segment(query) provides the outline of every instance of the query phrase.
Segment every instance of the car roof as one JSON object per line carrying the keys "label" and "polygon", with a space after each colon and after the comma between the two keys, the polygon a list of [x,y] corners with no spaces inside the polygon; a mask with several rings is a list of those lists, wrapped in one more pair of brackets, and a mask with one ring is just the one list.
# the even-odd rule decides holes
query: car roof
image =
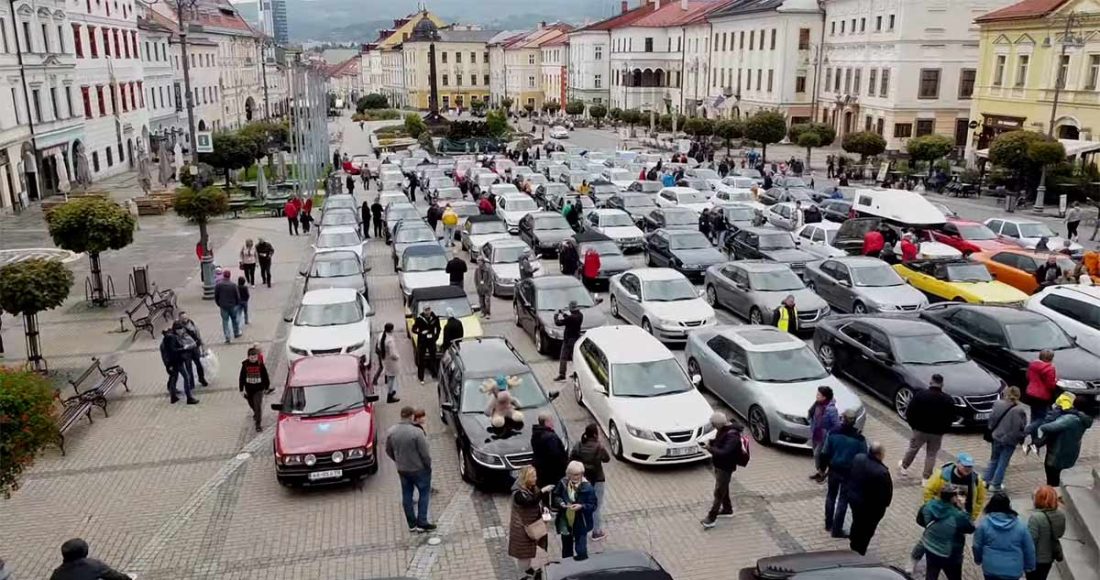
{"label": "car roof", "polygon": [[785,263],[761,260],[738,260],[730,263],[743,268],[748,272],[768,272],[784,270],[789,270],[790,266]]}
{"label": "car roof", "polygon": [[834,258],[830,258],[826,261],[835,261],[850,267],[865,267],[873,265],[888,265],[887,263],[880,259],[869,256],[841,256]]}
{"label": "car roof", "polygon": [[973,310],[988,314],[1000,321],[1005,323],[1028,322],[1038,319],[1049,320],[1042,314],[1026,310],[1005,306],[968,304],[958,304],[952,304],[943,308],[951,310],[958,308]]}
{"label": "car roof", "polygon": [[315,252],[313,256],[313,261],[327,261],[350,260],[360,261],[359,255],[354,250],[338,249],[323,249]]}
{"label": "car roof", "polygon": [[551,217],[549,216],[563,217],[559,212],[549,211],[538,211],[536,212],[532,212],[528,214],[534,218],[543,217]]}
{"label": "car roof", "polygon": [[535,290],[548,289],[563,288],[575,286],[582,286],[581,282],[576,278],[572,276],[562,275],[549,275],[531,278],[530,282]]}
{"label": "car roof", "polygon": [[889,315],[876,316],[860,315],[858,320],[881,330],[891,336],[916,336],[937,335],[943,333],[935,325],[906,315],[893,316]]}
{"label": "car roof", "polygon": [[1022,218],[1009,218],[997,217],[995,218],[991,218],[985,221],[989,221],[995,219],[1000,220],[1006,223],[1023,224],[1029,224],[1044,223],[1038,220]]}
{"label": "car roof", "polygon": [[691,209],[683,207],[659,207],[654,211],[659,211],[665,213],[690,213],[695,214],[696,212]]}
{"label": "car roof", "polygon": [[599,215],[629,215],[624,210],[616,208],[598,208],[590,211],[589,213],[593,213]]}
{"label": "car roof", "polygon": [[663,231],[665,231],[667,236],[672,237],[695,236],[700,235],[704,235],[696,230],[683,230],[667,229]]}
{"label": "car roof", "polygon": [[773,228],[763,227],[754,227],[749,227],[739,228],[738,232],[739,231],[743,231],[751,233],[758,235],[766,235],[780,233],[784,233],[790,235],[790,232]]}
{"label": "car roof", "polygon": [[675,359],[671,351],[653,335],[637,326],[629,325],[612,325],[589,329],[585,334],[586,338],[596,343],[604,353],[610,363],[627,363],[648,362],[658,360]]}
{"label": "car roof", "polygon": [[797,349],[806,347],[806,343],[797,337],[789,333],[781,331],[777,328],[765,325],[741,325],[735,326],[720,327],[718,333],[731,340],[747,350],[758,352],[771,352]]}
{"label": "car roof", "polygon": [[328,289],[320,289],[310,290],[304,293],[301,299],[301,305],[316,305],[342,303],[354,301],[358,295],[358,291],[351,288],[330,288]]}
{"label": "car roof", "polygon": [[856,189],[854,196],[854,207],[860,212],[905,224],[924,225],[936,225],[945,223],[946,218],[941,211],[934,206],[919,193],[897,189],[868,189]]}
{"label": "car roof", "polygon": [[327,355],[304,357],[292,363],[289,371],[288,386],[295,387],[304,387],[353,382],[359,381],[360,362],[358,357],[348,354]]}
{"label": "car roof", "polygon": [[585,230],[576,234],[573,237],[576,243],[588,243],[604,241],[612,241],[612,239],[604,234],[591,230]]}
{"label": "car roof", "polygon": [[446,255],[445,251],[437,242],[419,242],[411,245],[406,248],[403,253],[403,257],[414,256],[424,256],[441,254]]}
{"label": "car roof", "polygon": [[626,274],[632,274],[637,276],[640,280],[645,281],[687,279],[683,274],[671,268],[648,268],[635,268],[623,273]]}
{"label": "car roof", "polygon": [[532,371],[531,369],[504,337],[487,336],[466,338],[456,341],[453,347],[461,360],[465,379],[485,377],[494,377],[501,374],[508,375]]}
{"label": "car roof", "polygon": [[1047,290],[1049,293],[1076,297],[1095,300],[1100,300],[1100,287],[1096,286],[1075,285],[1060,285],[1051,287]]}
{"label": "car roof", "polygon": [[501,239],[496,239],[485,242],[486,245],[495,248],[522,247],[525,248],[529,247],[526,243],[518,239],[512,238],[503,238]]}
{"label": "car roof", "polygon": [[[962,225],[966,226],[969,225],[983,225],[985,223],[971,220],[959,219],[954,219],[949,222],[957,226]],[[1003,219],[1001,218],[995,218],[998,219]]]}
{"label": "car roof", "polygon": [[418,288],[412,290],[409,301],[413,303],[421,301],[425,301],[456,298],[466,298],[466,294],[463,288],[452,285]]}
{"label": "car roof", "polygon": [[472,223],[493,222],[493,221],[500,222],[502,221],[498,216],[490,214],[480,214],[478,215],[470,216],[467,220],[468,223]]}
{"label": "car roof", "polygon": [[677,186],[672,187],[666,187],[661,190],[663,191],[668,191],[674,193],[700,193],[699,190],[689,187]]}
{"label": "car roof", "polygon": [[829,231],[836,230],[840,228],[841,224],[837,222],[825,221],[820,221],[822,222],[817,222],[805,224],[803,227],[807,228],[811,227],[815,227]]}
{"label": "car roof", "polygon": [[354,226],[344,225],[331,225],[329,226],[325,226],[322,233],[358,233],[359,229]]}

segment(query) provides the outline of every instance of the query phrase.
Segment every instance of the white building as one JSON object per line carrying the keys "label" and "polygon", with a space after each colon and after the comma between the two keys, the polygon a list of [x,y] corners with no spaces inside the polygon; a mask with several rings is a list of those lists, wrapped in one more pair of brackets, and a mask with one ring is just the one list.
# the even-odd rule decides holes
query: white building
{"label": "white building", "polygon": [[179,44],[171,42],[179,29],[177,24],[150,10],[139,7],[138,25],[139,33],[139,46],[144,75],[144,85],[146,102],[149,118],[150,146],[158,149],[160,139],[167,139],[170,147],[174,144],[173,135],[180,139],[185,133],[185,120],[181,119],[174,92],[178,83],[182,83],[182,71],[176,66]]}
{"label": "white building", "polygon": [[631,9],[623,2],[623,12],[613,17],[581,28],[570,33],[569,38],[569,56],[567,68],[569,100],[578,100],[590,104],[607,104],[610,100],[610,85],[611,81],[610,54],[611,30],[615,27],[641,17],[652,10],[651,5],[644,5]]}

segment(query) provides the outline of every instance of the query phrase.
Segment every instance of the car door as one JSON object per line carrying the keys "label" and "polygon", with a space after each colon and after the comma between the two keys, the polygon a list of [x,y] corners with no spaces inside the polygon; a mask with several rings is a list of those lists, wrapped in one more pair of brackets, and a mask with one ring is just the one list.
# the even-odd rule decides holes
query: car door
{"label": "car door", "polygon": [[745,269],[735,265],[730,265],[730,273],[728,289],[728,298],[726,303],[729,308],[740,316],[747,317],[752,307],[752,302],[749,295],[753,292],[749,273]]}
{"label": "car door", "polygon": [[1095,354],[1100,354],[1100,307],[1096,303],[1058,294],[1049,293],[1040,300],[1042,308],[1037,310],[1053,320],[1085,349]]}
{"label": "car door", "polygon": [[812,280],[812,288],[816,294],[828,303],[831,307],[839,309],[839,304],[836,302],[837,272],[840,265],[837,261],[824,261],[819,268],[821,275],[816,277]]}
{"label": "car door", "polygon": [[1000,232],[1000,237],[1011,243],[1019,244],[1020,240],[1020,235],[1019,228],[1016,223],[1005,221]]}
{"label": "car door", "polygon": [[728,380],[725,382],[727,395],[723,400],[737,413],[743,417],[747,417],[749,408],[756,400],[756,394],[752,392],[749,366],[747,354],[741,346],[731,342],[727,359],[728,366],[727,371]]}
{"label": "car door", "polygon": [[949,337],[962,347],[976,362],[985,365],[990,362],[992,355],[988,346],[984,345],[985,340],[982,336],[980,315],[973,310],[965,308],[958,308],[934,318]]}
{"label": "car door", "polygon": [[851,312],[854,310],[855,294],[853,290],[853,283],[849,267],[845,263],[835,262],[834,278],[835,282],[832,286],[831,291],[831,299],[843,312]]}
{"label": "car door", "polygon": [[720,306],[733,310],[734,305],[733,298],[732,287],[734,283],[733,279],[735,272],[739,269],[735,266],[727,264],[718,269],[717,274],[713,279],[712,285],[714,290],[715,302],[716,307]]}
{"label": "car door", "polygon": [[999,219],[992,219],[987,221],[985,225],[996,234],[999,236],[1003,227],[1004,221]]}
{"label": "car door", "polygon": [[980,312],[972,310],[966,310],[959,313],[963,317],[960,323],[964,330],[972,339],[968,352],[972,358],[1006,380],[1014,380],[1018,377],[1012,376],[1015,369],[1010,362],[1010,358],[1007,354],[1007,340],[1003,330],[998,322],[992,317]]}
{"label": "car door", "polygon": [[[599,425],[607,432],[609,422],[610,402],[609,386],[610,382],[608,363],[605,353],[591,340],[583,337],[577,351],[580,355],[580,360],[575,365],[584,405],[588,408]],[[626,428],[619,425],[619,429]]]}
{"label": "car door", "polygon": [[457,367],[453,358],[450,354],[444,353],[441,359],[440,367],[441,371],[437,391],[440,408],[440,415],[443,422],[449,424],[457,437],[460,426],[457,418],[459,403],[458,392],[460,380],[457,375]]}
{"label": "car door", "polygon": [[597,212],[593,212],[588,214],[585,221],[586,229],[590,229],[594,230],[598,232],[602,232],[602,228],[600,226],[600,216]]}
{"label": "car door", "polygon": [[869,388],[873,385],[870,379],[870,373],[874,367],[870,362],[873,358],[872,341],[869,327],[857,321],[841,328],[837,334],[839,339],[838,343],[839,347],[835,351],[834,371],[841,371],[853,380]]}
{"label": "car door", "polygon": [[641,295],[641,286],[638,277],[634,274],[627,273],[620,278],[620,282],[625,294],[619,302],[619,309],[624,318],[635,324],[640,324],[642,316],[641,300],[644,298]]}
{"label": "car door", "polygon": [[663,231],[656,231],[651,238],[651,243],[649,248],[650,260],[654,266],[667,266],[669,258],[669,240],[667,232]]}
{"label": "car door", "polygon": [[517,322],[521,328],[533,336],[536,325],[535,317],[536,299],[533,285],[529,280],[525,280],[518,283],[515,293],[515,298]]}
{"label": "car door", "polygon": [[699,349],[696,360],[705,386],[720,399],[725,400],[727,387],[726,383],[730,376],[728,372],[729,366],[728,360],[730,347],[733,341],[721,335],[715,335],[708,340],[703,347]]}
{"label": "car door", "polygon": [[866,385],[880,395],[886,398],[892,397],[899,386],[904,385],[904,380],[897,374],[893,350],[886,334],[877,328],[867,327],[867,345],[870,352],[865,362],[866,370],[862,373]]}

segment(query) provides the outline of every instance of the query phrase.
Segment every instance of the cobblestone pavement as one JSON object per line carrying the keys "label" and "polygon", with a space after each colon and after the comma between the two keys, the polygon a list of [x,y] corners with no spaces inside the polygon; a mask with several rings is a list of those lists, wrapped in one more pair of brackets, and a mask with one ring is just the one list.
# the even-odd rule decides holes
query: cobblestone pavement
{"label": "cobblestone pavement", "polygon": [[[246,238],[267,237],[275,246],[274,287],[253,292],[252,321],[241,340],[222,345],[217,311],[202,299],[192,250],[197,230],[174,216],[144,217],[132,247],[104,255],[104,264],[119,281],[133,264],[150,264],[155,281],[179,291],[181,304],[197,322],[221,362],[217,377],[198,393],[199,406],[168,405],[155,340],[116,333],[121,302],[103,310],[84,307],[76,296],[60,309],[42,315],[44,347],[55,374],[74,373],[93,355],[113,355],[129,373],[132,393],[112,393],[109,416],[70,431],[65,458],[52,448],[43,454],[10,500],[0,500],[0,553],[19,578],[43,578],[59,562],[58,545],[73,535],[89,540],[94,555],[144,579],[359,579],[406,575],[418,578],[486,580],[520,577],[506,553],[507,495],[478,492],[459,480],[452,434],[434,419],[427,426],[435,463],[431,514],[439,527],[440,546],[405,531],[394,464],[384,460],[378,474],[363,485],[294,492],[280,487],[273,476],[272,415],[266,417],[261,435],[251,431],[247,407],[236,392],[235,373],[248,345],[256,341],[266,351],[276,384],[285,381],[283,314],[295,304],[301,289],[294,272],[307,253],[308,239],[288,236],[283,219],[220,220],[210,226],[217,256],[233,255]],[[847,547],[822,530],[824,488],[806,479],[811,467],[807,455],[757,446],[750,466],[734,476],[735,517],[706,532],[697,524],[709,504],[712,479],[708,467],[641,468],[613,461],[607,468],[608,486],[605,510],[609,539],[591,544],[593,549],[638,548],[652,552],[679,580],[728,578],[760,557],[782,553]],[[912,522],[920,500],[919,480],[896,478],[895,500],[870,549],[888,562],[902,565],[920,529]],[[386,245],[371,241],[370,292],[379,328],[386,322],[402,323],[403,312]],[[888,465],[895,466],[905,444],[909,429],[885,406],[864,396],[870,412],[865,433],[888,446]],[[434,384],[417,384],[410,343],[400,332],[402,404],[424,406],[433,419],[438,408]],[[503,315],[485,323],[485,333],[506,336],[527,357],[548,389],[557,363],[534,353],[532,342]],[[1024,496],[1044,478],[1038,458],[1015,456],[1007,480],[1014,494]],[[983,463],[988,451],[978,434],[948,435],[941,460],[967,450]],[[554,402],[572,430],[577,433],[590,418],[568,395]],[[342,149],[354,154],[368,151],[366,134],[346,122]],[[8,324],[3,329],[9,363],[18,363],[22,346],[18,324]],[[1100,439],[1095,429],[1088,436],[1081,464],[1096,465]],[[380,431],[397,421],[397,405],[379,404]],[[510,313],[510,304],[497,298],[493,311]],[[980,578],[979,570],[968,564],[967,579]],[[473,296],[472,275],[467,277],[467,291]],[[737,322],[724,312],[723,322]]]}

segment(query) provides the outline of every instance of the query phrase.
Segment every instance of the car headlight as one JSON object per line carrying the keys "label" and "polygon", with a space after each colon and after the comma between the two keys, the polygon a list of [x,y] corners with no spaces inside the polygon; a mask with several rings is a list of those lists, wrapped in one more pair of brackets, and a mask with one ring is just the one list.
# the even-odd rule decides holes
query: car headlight
{"label": "car headlight", "polygon": [[1073,380],[1063,379],[1057,381],[1057,386],[1068,391],[1079,391],[1088,390],[1089,386],[1085,381],[1079,380]]}
{"label": "car headlight", "polygon": [[828,315],[831,311],[831,307],[827,305],[820,309],[820,311],[822,316]]}
{"label": "car headlight", "polygon": [[346,348],[346,352],[349,353],[356,351],[364,347],[367,341],[360,341]]}
{"label": "car headlight", "polygon": [[500,277],[499,280],[501,284],[509,285],[514,284],[515,280],[516,279],[505,277]]}
{"label": "car headlight", "polygon": [[484,465],[492,467],[495,466],[503,466],[503,461],[499,455],[483,452],[475,448],[471,448],[471,454],[474,460]]}
{"label": "car headlight", "polygon": [[652,431],[640,428],[627,424],[626,428],[629,434],[634,437],[640,439],[656,441],[657,439],[656,435]]}
{"label": "car headlight", "polygon": [[706,318],[703,323],[705,325],[710,325],[717,324],[717,320],[716,316],[713,316]]}
{"label": "car headlight", "polygon": [[808,418],[804,416],[785,414],[786,413],[777,412],[777,415],[782,419],[788,422],[800,425],[808,426],[810,424]]}
{"label": "car headlight", "polygon": [[955,406],[960,407],[964,407],[964,409],[967,405],[965,401],[962,397],[958,396],[952,396]]}
{"label": "car headlight", "polygon": [[309,353],[308,350],[302,349],[297,348],[293,346],[289,346],[289,351],[293,354],[301,356],[308,356]]}
{"label": "car headlight", "polygon": [[348,450],[347,455],[348,460],[360,459],[366,456],[366,450],[363,448],[356,448]]}
{"label": "car headlight", "polygon": [[313,467],[316,463],[316,456],[312,454],[306,454],[303,459],[304,464],[308,467]]}
{"label": "car headlight", "polygon": [[699,435],[704,436],[716,430],[713,424],[708,421],[702,427],[701,434]]}
{"label": "car headlight", "polygon": [[282,464],[286,466],[297,465],[302,465],[302,456],[298,455],[286,455],[281,458]]}
{"label": "car headlight", "polygon": [[338,464],[343,462],[345,458],[345,455],[343,451],[336,451],[332,453],[331,458],[334,464]]}

